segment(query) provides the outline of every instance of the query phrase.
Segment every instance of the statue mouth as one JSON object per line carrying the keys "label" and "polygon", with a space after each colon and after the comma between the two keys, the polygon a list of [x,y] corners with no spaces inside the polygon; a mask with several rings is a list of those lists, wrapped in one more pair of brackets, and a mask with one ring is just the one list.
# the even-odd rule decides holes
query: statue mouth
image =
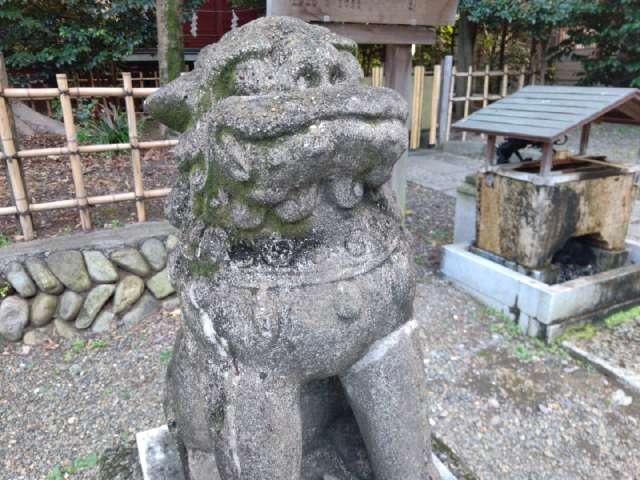
{"label": "statue mouth", "polygon": [[263,140],[302,130],[322,120],[350,119],[365,122],[398,121],[405,123],[408,114],[406,104],[398,92],[385,88],[373,88],[357,85],[337,86],[286,92],[273,95],[228,97],[217,104],[213,113],[222,128],[230,129],[236,137],[241,137],[247,140]]}
{"label": "statue mouth", "polygon": [[237,182],[254,182],[252,198],[262,204],[274,205],[283,201],[290,191],[327,179],[342,177],[351,178],[360,185],[378,187],[389,179],[394,164],[407,147],[408,137],[406,127],[407,109],[399,94],[387,88],[376,89],[355,85],[297,91],[265,96],[230,97],[218,103],[208,118],[208,138],[214,137],[218,139],[208,152],[209,158],[222,167],[225,174]]}

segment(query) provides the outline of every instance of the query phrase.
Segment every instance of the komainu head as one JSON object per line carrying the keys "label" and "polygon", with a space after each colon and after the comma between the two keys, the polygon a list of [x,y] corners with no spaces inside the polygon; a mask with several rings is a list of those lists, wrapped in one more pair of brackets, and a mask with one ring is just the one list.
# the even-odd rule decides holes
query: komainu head
{"label": "komainu head", "polygon": [[168,215],[173,224],[183,231],[184,257],[191,261],[206,259],[210,267],[218,264],[239,248],[264,249],[264,244],[285,239],[311,239],[315,242],[331,243],[335,222],[347,222],[369,209],[387,210],[389,202],[381,187],[389,180],[393,166],[407,146],[406,103],[392,90],[364,86],[362,71],[354,55],[356,44],[323,28],[285,17],[271,17],[258,20],[228,34],[218,43],[203,49],[193,70],[167,85],[147,100],[146,109],[155,118],[182,134],[176,152],[181,175],[168,203]]}

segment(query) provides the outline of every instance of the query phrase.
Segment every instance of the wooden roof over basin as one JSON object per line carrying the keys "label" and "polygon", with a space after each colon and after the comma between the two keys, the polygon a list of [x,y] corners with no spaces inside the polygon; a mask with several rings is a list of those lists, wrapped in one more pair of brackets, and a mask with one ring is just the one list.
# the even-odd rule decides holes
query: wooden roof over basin
{"label": "wooden roof over basin", "polygon": [[454,124],[453,128],[463,131],[516,138],[544,143],[553,142],[574,128],[581,127],[596,121],[604,121],[640,124],[640,90],[631,88],[540,86],[529,86],[472,114],[468,117]]}

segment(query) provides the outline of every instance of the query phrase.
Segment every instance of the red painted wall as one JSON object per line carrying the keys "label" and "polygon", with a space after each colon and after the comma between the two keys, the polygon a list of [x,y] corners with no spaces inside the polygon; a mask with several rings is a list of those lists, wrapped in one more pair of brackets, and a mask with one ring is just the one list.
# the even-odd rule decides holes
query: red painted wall
{"label": "red painted wall", "polygon": [[[228,0],[206,0],[198,10],[197,29],[197,34],[194,38],[191,33],[191,22],[186,22],[183,26],[185,48],[201,48],[211,43],[217,42],[225,33],[231,29],[232,15],[232,10]],[[238,25],[240,26],[264,15],[264,9],[236,9],[235,11],[238,18]]]}

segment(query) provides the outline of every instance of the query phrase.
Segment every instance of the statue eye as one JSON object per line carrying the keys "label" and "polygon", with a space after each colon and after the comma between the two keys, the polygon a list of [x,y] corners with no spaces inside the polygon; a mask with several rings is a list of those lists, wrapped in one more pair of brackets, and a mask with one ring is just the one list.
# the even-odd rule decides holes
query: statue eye
{"label": "statue eye", "polygon": [[321,76],[319,71],[310,65],[304,65],[298,72],[295,77],[295,84],[301,89],[310,88],[314,88],[319,86],[321,82]]}
{"label": "statue eye", "polygon": [[333,65],[329,71],[329,82],[333,85],[344,82],[346,79],[346,74],[343,69],[340,65]]}

